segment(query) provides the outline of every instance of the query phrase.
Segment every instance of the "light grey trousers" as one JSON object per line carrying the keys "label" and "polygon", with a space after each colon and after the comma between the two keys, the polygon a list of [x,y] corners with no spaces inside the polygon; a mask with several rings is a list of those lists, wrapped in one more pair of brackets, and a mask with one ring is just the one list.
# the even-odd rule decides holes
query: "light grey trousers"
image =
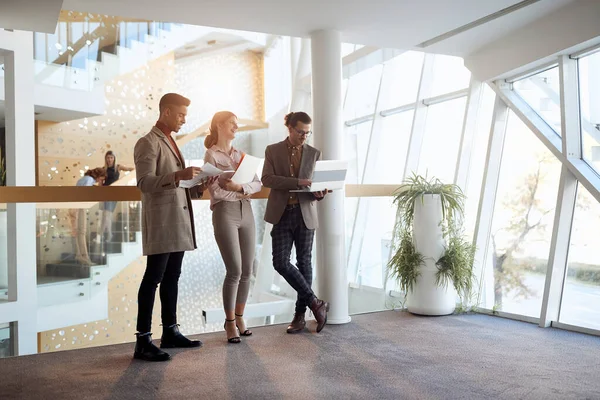
{"label": "light grey trousers", "polygon": [[212,218],[215,238],[226,268],[226,275],[223,286],[223,301],[225,310],[234,310],[236,304],[245,304],[247,300],[255,253],[255,222],[249,199],[237,201],[222,201],[216,204],[214,208]]}

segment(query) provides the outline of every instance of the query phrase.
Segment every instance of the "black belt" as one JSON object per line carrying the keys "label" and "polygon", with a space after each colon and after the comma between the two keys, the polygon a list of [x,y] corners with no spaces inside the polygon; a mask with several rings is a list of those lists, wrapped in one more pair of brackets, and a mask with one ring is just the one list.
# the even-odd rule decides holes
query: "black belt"
{"label": "black belt", "polygon": [[295,204],[287,205],[285,209],[286,210],[292,210],[301,206],[299,205],[301,204],[297,203]]}

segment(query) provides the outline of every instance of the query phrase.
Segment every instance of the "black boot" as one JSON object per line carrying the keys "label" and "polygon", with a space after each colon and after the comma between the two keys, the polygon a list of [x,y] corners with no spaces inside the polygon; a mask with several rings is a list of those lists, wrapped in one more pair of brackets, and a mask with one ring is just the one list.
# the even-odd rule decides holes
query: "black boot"
{"label": "black boot", "polygon": [[170,327],[163,327],[163,334],[161,338],[161,348],[194,348],[202,346],[202,342],[198,340],[193,341],[188,339],[179,332],[178,325],[174,325]]}
{"label": "black boot", "polygon": [[171,359],[170,355],[162,351],[153,344],[151,334],[143,335],[136,333],[137,339],[134,354],[134,359],[138,359],[148,361],[167,361]]}

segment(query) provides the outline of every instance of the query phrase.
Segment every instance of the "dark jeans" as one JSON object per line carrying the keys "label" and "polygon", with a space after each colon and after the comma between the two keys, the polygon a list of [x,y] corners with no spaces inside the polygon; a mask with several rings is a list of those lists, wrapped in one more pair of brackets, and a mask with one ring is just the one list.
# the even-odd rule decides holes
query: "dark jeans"
{"label": "dark jeans", "polygon": [[[308,229],[304,223],[300,207],[297,207],[290,210],[286,209],[279,223],[275,224],[271,232],[272,242],[272,250],[273,264],[276,271],[297,291],[298,295],[295,309],[296,313],[301,314],[305,313],[307,307],[315,297],[314,293],[311,288],[312,282],[312,265],[311,260],[314,235],[314,229]],[[290,263],[290,256],[293,244],[296,250],[297,267]]]}
{"label": "dark jeans", "polygon": [[163,326],[167,327],[177,323],[176,314],[177,308],[178,286],[184,252],[174,252],[161,254],[151,255],[147,257],[147,267],[138,292],[138,308],[137,331],[140,333],[146,333],[151,331],[152,314],[157,286],[160,284],[161,316]]}

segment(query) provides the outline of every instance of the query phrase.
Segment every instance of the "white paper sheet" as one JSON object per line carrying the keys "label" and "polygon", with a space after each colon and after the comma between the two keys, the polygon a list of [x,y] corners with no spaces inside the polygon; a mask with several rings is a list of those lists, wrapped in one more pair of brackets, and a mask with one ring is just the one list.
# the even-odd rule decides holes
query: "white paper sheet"
{"label": "white paper sheet", "polygon": [[217,176],[225,172],[221,170],[208,163],[206,163],[201,167],[203,171],[191,180],[183,180],[179,182],[179,187],[188,189],[200,184],[202,180],[213,176]]}
{"label": "white paper sheet", "polygon": [[245,184],[251,182],[254,178],[260,166],[263,161],[263,159],[251,156],[246,154],[243,158],[235,173],[231,178],[234,183],[240,184]]}

